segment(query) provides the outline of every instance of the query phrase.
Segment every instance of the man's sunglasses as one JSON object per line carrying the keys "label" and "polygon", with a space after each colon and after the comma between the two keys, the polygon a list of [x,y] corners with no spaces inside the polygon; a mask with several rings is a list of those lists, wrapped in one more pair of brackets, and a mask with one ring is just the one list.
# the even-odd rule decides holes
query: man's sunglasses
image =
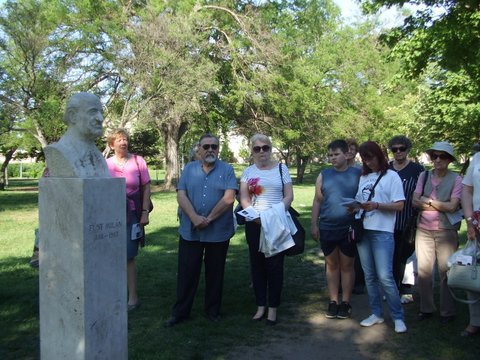
{"label": "man's sunglasses", "polygon": [[390,149],[392,153],[403,152],[404,152],[408,149],[407,148],[406,146],[401,146],[397,147],[391,147],[391,149]]}
{"label": "man's sunglasses", "polygon": [[261,146],[255,146],[253,147],[253,151],[254,153],[258,153],[262,150],[263,152],[267,152],[270,151],[271,147],[268,145],[265,145]]}
{"label": "man's sunglasses", "polygon": [[216,144],[203,144],[202,147],[205,150],[209,150],[211,148],[212,150],[216,150],[218,149],[218,145]]}
{"label": "man's sunglasses", "polygon": [[450,155],[449,155],[445,153],[438,154],[432,153],[430,156],[431,160],[433,161],[437,159],[438,157],[441,160],[447,160],[451,158]]}

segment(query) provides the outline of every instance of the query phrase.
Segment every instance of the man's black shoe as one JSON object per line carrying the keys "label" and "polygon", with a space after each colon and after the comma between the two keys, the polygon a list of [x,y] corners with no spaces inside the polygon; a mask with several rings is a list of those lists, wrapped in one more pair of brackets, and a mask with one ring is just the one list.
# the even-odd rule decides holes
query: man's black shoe
{"label": "man's black shoe", "polygon": [[421,312],[420,311],[417,315],[417,317],[418,321],[422,321],[428,319],[432,317],[433,313]]}
{"label": "man's black shoe", "polygon": [[206,316],[208,317],[208,319],[213,322],[219,322],[221,320],[221,316],[219,315],[214,315],[210,314]]}
{"label": "man's black shoe", "polygon": [[172,327],[182,322],[185,320],[174,316],[172,316],[167,320],[165,321],[164,326],[168,328],[171,327]]}

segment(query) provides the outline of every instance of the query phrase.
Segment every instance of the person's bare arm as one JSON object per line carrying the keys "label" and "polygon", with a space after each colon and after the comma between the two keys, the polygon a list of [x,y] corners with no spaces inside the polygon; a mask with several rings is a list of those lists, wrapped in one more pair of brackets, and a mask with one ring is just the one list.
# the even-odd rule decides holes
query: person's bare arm
{"label": "person's bare arm", "polygon": [[225,190],[224,195],[220,200],[215,206],[207,217],[207,219],[209,223],[213,221],[224,213],[226,210],[230,209],[235,199],[235,195],[236,193],[234,189],[229,189]]}
{"label": "person's bare arm", "polygon": [[318,221],[321,205],[323,201],[324,197],[321,189],[323,181],[321,173],[317,178],[315,188],[315,194],[313,200],[312,206],[311,221],[311,235],[314,240],[317,241],[319,240],[319,234]]}
{"label": "person's bare arm", "polygon": [[140,220],[140,224],[143,226],[147,225],[149,222],[149,209],[151,192],[150,187],[150,183],[141,186],[142,198],[143,203],[142,204],[142,211]]}
{"label": "person's bare arm", "polygon": [[207,218],[196,213],[187,195],[185,190],[177,190],[177,201],[181,209],[190,219],[194,227],[200,229],[204,228],[208,226],[208,222]]}

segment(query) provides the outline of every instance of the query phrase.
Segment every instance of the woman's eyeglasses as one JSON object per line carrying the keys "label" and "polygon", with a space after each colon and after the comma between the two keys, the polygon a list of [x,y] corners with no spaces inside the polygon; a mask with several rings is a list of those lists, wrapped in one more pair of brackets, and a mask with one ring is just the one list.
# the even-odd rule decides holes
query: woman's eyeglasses
{"label": "woman's eyeglasses", "polygon": [[263,152],[267,152],[270,151],[271,147],[268,145],[265,145],[261,146],[255,146],[253,147],[253,151],[254,153],[258,153],[262,150]]}
{"label": "woman's eyeglasses", "polygon": [[406,146],[400,146],[398,147],[391,147],[390,149],[392,153],[403,152],[404,152],[408,149],[407,148]]}
{"label": "woman's eyeglasses", "polygon": [[445,160],[450,159],[450,156],[448,154],[444,153],[437,154],[433,153],[430,156],[431,160],[433,161],[437,159],[438,157],[441,160]]}
{"label": "woman's eyeglasses", "polygon": [[216,144],[203,144],[202,147],[205,150],[209,150],[211,148],[212,150],[216,150],[218,149],[218,145]]}

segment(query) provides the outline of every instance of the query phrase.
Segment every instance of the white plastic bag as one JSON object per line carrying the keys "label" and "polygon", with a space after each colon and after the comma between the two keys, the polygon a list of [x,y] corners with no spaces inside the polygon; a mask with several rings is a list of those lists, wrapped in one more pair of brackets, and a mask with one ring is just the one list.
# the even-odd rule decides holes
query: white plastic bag
{"label": "white plastic bag", "polygon": [[476,245],[476,240],[468,240],[464,247],[460,249],[454,253],[448,258],[447,263],[447,267],[450,268],[452,264],[467,265],[473,265],[473,257],[476,256],[478,260],[480,256],[480,245],[478,248]]}

